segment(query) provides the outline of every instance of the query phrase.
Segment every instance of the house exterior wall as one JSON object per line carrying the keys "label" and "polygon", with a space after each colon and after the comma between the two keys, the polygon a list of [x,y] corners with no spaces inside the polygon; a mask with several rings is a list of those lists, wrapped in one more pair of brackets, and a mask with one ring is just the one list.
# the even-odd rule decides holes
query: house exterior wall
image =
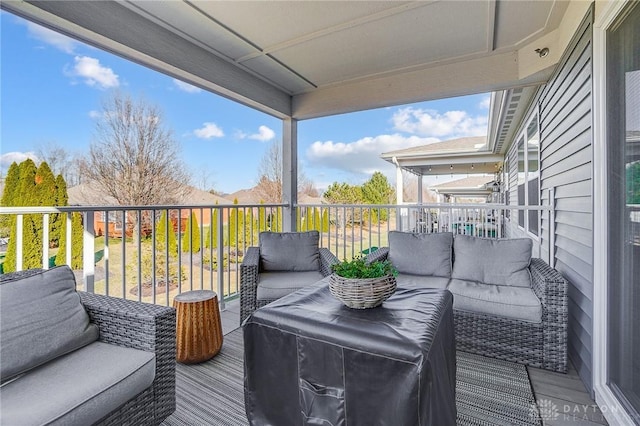
{"label": "house exterior wall", "polygon": [[[550,254],[547,249],[548,245],[542,241],[540,257],[550,260],[569,282],[569,355],[587,389],[592,390],[593,282],[593,221],[592,142],[592,68],[593,6],[588,12],[547,84],[542,87],[526,117],[525,124],[533,113],[539,112],[540,128],[540,150],[541,204],[546,205],[553,204],[555,213],[554,228],[554,246]],[[518,131],[507,154],[509,203],[516,206],[518,186],[517,178],[518,170],[517,143]],[[524,229],[518,227],[518,217],[513,216],[507,225],[505,233],[510,237],[526,236]],[[545,234],[550,225],[548,216],[543,214],[541,236]]]}

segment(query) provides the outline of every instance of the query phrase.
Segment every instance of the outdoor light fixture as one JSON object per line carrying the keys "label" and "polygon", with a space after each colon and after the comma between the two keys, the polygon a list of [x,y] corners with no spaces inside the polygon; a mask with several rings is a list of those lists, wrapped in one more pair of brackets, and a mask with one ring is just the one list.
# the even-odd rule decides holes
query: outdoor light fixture
{"label": "outdoor light fixture", "polygon": [[471,166],[471,170],[474,170],[474,165],[472,162]]}
{"label": "outdoor light fixture", "polygon": [[549,48],[545,47],[543,48],[541,48],[535,49],[535,52],[538,53],[539,57],[541,58],[546,57],[549,53]]}
{"label": "outdoor light fixture", "polygon": [[432,167],[430,165],[428,171],[431,172],[432,171]]}
{"label": "outdoor light fixture", "polygon": [[453,165],[451,165],[450,168],[450,170],[453,170]]}

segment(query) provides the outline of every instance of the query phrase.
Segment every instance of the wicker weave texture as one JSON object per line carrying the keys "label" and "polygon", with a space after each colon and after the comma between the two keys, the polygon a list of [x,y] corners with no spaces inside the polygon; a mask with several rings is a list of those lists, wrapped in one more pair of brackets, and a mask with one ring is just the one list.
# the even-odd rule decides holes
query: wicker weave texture
{"label": "wicker weave texture", "polygon": [[[249,247],[246,252],[240,267],[240,317],[241,323],[255,310],[277,299],[257,300],[257,291],[260,269],[260,254],[259,247]],[[325,277],[329,276],[332,272],[331,266],[339,260],[332,254],[329,249],[323,248],[319,248],[320,266],[320,273]]]}
{"label": "wicker weave texture", "polygon": [[361,279],[345,278],[334,273],[329,276],[329,287],[331,294],[339,300],[349,308],[360,309],[374,308],[380,305],[395,292],[397,285],[395,277],[392,275],[376,278]]}

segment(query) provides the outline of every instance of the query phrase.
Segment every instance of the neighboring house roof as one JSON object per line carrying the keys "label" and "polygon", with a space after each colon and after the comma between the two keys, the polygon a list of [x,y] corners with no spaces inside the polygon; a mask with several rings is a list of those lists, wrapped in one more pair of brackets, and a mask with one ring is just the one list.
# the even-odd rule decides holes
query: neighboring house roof
{"label": "neighboring house roof", "polygon": [[413,147],[384,153],[381,156],[386,159],[388,157],[407,157],[420,156],[430,154],[440,154],[466,152],[476,152],[486,150],[486,136],[481,136],[477,137],[468,137],[460,138]]}
{"label": "neighboring house roof", "polygon": [[392,151],[381,154],[381,158],[410,172],[419,175],[435,175],[481,173],[494,173],[498,171],[503,161],[503,156],[492,152],[488,149],[486,136],[478,136],[453,139],[400,150]]}
{"label": "neighboring house roof", "polygon": [[260,203],[261,199],[260,195],[257,192],[255,187],[251,188],[243,189],[237,191],[230,194],[225,194],[225,197],[233,202],[236,198],[238,200],[238,204],[256,204]]}
{"label": "neighboring house roof", "polygon": [[482,197],[492,194],[492,189],[487,185],[493,182],[493,176],[477,175],[433,186],[432,187],[433,190],[440,194],[471,197]]}
{"label": "neighboring house roof", "polygon": [[[119,205],[119,202],[114,198],[103,193],[99,185],[95,180],[90,182],[84,183],[67,189],[69,199],[68,200],[69,205],[82,206],[106,206]],[[203,191],[191,186],[186,185],[177,204],[190,205],[213,205],[217,203],[225,205],[233,203],[226,198]]]}

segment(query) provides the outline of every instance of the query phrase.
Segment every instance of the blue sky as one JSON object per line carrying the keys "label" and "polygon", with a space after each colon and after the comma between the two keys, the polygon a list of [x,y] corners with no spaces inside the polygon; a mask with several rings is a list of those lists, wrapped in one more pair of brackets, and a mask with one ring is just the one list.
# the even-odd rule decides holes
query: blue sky
{"label": "blue sky", "polygon": [[[4,173],[12,161],[20,161],[29,156],[35,159],[39,147],[54,143],[78,155],[86,153],[91,143],[102,102],[114,89],[154,103],[163,111],[165,125],[172,130],[196,186],[205,184],[220,191],[231,192],[253,186],[258,179],[257,172],[261,159],[271,143],[281,141],[281,120],[208,92],[200,90],[169,77],[40,27],[3,11],[0,15],[1,47],[0,169]],[[392,166],[378,157],[383,152],[465,136],[486,135],[489,94],[477,95],[367,111],[298,122],[299,159],[303,172],[322,189],[335,181],[361,183],[377,170],[383,171],[393,184],[395,177]]]}

